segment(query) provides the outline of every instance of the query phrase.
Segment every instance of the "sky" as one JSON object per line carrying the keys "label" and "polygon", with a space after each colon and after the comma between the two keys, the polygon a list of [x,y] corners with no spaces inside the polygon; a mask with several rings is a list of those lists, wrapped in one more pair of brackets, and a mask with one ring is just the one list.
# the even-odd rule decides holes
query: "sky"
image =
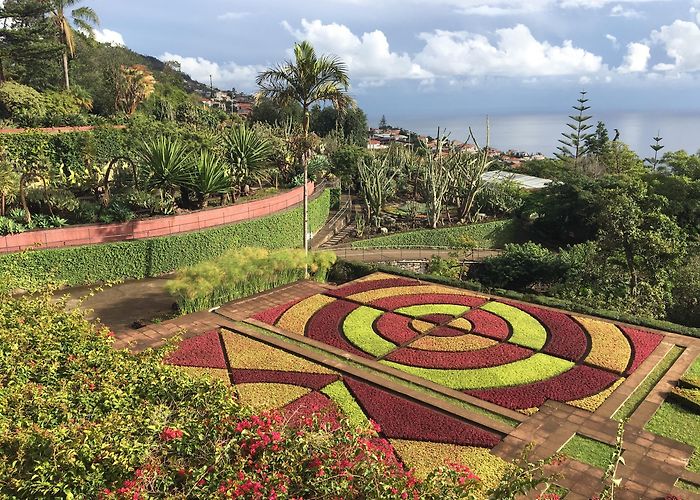
{"label": "sky", "polygon": [[86,0],[101,16],[98,40],[124,44],[138,52],[181,63],[182,70],[204,83],[212,76],[216,87],[254,92],[256,73],[290,57],[293,43],[308,39],[319,53],[338,55],[348,66],[352,83],[351,93],[366,112],[372,124],[385,114],[390,122],[429,120],[434,116],[452,120],[465,115],[539,113],[568,113],[580,90],[587,89],[592,109],[610,112],[640,111],[700,113],[700,0],[294,0],[146,0]]}

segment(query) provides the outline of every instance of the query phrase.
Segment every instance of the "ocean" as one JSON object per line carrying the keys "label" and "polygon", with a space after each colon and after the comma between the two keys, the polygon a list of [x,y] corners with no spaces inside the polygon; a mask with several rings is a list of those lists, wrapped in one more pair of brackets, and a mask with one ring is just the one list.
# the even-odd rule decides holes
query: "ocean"
{"label": "ocean", "polygon": [[[694,154],[700,149],[700,112],[617,112],[596,114],[588,121],[595,128],[597,121],[601,120],[606,124],[611,140],[615,134],[614,129],[620,130],[620,139],[626,143],[643,158],[653,155],[650,146],[658,132],[663,139],[664,152],[683,149]],[[555,152],[562,132],[569,129],[565,124],[570,121],[567,116],[560,114],[494,114],[489,116],[492,147],[503,150],[510,149],[532,153],[540,153],[550,156]],[[471,126],[478,140],[483,144],[485,136],[485,115],[460,117],[408,120],[401,125],[422,134],[436,136],[438,126],[451,132],[451,138],[462,140],[466,139],[468,127]]]}

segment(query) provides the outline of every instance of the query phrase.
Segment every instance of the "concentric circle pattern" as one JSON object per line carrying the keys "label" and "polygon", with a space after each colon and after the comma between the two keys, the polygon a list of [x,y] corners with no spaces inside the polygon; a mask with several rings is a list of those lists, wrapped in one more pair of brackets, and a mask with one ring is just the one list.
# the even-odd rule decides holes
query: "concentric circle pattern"
{"label": "concentric circle pattern", "polygon": [[623,327],[594,318],[574,316],[564,312],[511,301],[490,298],[463,290],[377,273],[324,294],[261,313],[253,318],[293,333],[297,333],[358,355],[511,409],[524,410],[539,407],[548,399],[565,402],[594,411],[616,387],[646,359],[660,343],[662,336],[651,332]]}

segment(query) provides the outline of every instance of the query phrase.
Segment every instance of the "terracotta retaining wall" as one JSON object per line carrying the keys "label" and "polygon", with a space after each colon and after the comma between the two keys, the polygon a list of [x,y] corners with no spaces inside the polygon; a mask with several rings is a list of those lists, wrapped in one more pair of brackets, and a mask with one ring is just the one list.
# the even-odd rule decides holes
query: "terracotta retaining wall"
{"label": "terracotta retaining wall", "polygon": [[[0,237],[0,253],[8,253],[31,249],[46,249],[97,244],[172,235],[240,222],[271,215],[285,210],[303,201],[303,187],[299,187],[269,198],[243,203],[238,203],[227,207],[205,210],[183,215],[158,217],[122,223],[84,225],[53,229],[32,231]],[[314,192],[314,182],[309,182],[309,196]]]}

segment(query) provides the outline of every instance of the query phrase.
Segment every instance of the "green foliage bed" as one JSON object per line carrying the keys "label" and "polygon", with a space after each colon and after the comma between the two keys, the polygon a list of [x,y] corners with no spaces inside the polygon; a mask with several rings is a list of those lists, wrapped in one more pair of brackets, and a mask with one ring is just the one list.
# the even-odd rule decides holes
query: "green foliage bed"
{"label": "green foliage bed", "polygon": [[471,225],[413,231],[357,241],[351,245],[355,248],[387,248],[407,246],[464,248],[467,242],[478,248],[502,248],[508,243],[522,241],[521,228],[516,220],[505,220]]}
{"label": "green foliage bed", "polygon": [[[297,247],[301,245],[302,208],[297,208],[290,211],[242,223],[173,236],[90,246],[25,252],[0,256],[0,268],[16,268],[25,276],[40,282],[50,278],[68,286],[162,275],[181,267],[188,266],[218,257],[230,249],[254,245],[271,249],[278,248]],[[309,204],[310,227],[315,230],[321,227],[327,219],[329,211],[330,195],[327,190]]]}

